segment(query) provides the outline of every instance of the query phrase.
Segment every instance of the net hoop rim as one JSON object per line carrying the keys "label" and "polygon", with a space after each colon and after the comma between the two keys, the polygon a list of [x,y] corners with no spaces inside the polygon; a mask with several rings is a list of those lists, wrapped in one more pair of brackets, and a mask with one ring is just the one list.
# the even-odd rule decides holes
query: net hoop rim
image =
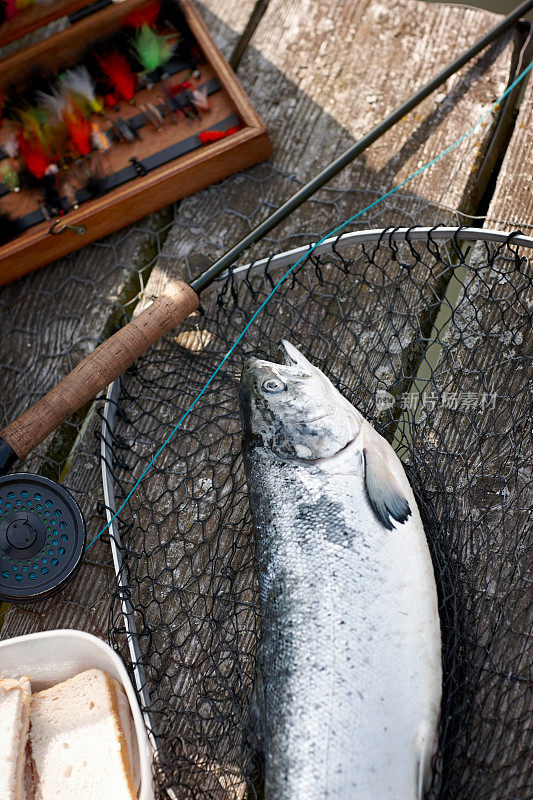
{"label": "net hoop rim", "polygon": [[217,282],[225,280],[230,273],[235,277],[248,271],[256,272],[266,268],[270,269],[290,266],[304,257],[307,252],[317,256],[328,252],[334,248],[377,243],[383,240],[387,243],[409,241],[409,242],[426,240],[445,241],[456,239],[502,244],[510,243],[516,246],[533,249],[533,238],[522,233],[518,230],[510,233],[498,230],[466,226],[440,227],[415,226],[415,227],[382,228],[353,231],[330,237],[316,243],[312,243],[242,265],[233,267],[225,271],[217,278]]}

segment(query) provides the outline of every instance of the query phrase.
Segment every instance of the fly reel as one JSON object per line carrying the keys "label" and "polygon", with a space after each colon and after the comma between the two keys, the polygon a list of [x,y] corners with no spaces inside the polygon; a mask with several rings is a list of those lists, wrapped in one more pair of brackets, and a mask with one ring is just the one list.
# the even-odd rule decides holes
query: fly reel
{"label": "fly reel", "polygon": [[10,602],[40,600],[58,590],[73,574],[80,563],[85,543],[85,525],[80,509],[68,491],[52,480],[30,473],[15,473],[0,478],[0,599]]}

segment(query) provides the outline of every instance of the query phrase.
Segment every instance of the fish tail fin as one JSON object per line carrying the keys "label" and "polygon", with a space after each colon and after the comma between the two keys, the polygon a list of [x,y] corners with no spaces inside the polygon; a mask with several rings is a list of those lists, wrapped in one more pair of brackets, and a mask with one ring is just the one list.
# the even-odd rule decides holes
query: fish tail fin
{"label": "fish tail fin", "polygon": [[435,749],[433,736],[425,725],[419,732],[417,739],[417,750],[418,754],[416,770],[417,774],[417,792],[416,796],[417,800],[424,800],[426,793],[430,787],[433,772],[432,763]]}

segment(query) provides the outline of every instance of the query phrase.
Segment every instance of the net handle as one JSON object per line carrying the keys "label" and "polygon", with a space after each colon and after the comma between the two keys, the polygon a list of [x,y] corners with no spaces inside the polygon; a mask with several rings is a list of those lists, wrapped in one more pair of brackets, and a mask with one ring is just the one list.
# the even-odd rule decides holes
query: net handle
{"label": "net handle", "polygon": [[189,285],[181,281],[174,281],[166,287],[164,294],[155,299],[149,307],[94,350],[41,399],[0,432],[0,474],[8,470],[17,458],[23,458],[71,415],[92,399],[110,383],[124,373],[129,366],[152,345],[198,308],[199,298]]}

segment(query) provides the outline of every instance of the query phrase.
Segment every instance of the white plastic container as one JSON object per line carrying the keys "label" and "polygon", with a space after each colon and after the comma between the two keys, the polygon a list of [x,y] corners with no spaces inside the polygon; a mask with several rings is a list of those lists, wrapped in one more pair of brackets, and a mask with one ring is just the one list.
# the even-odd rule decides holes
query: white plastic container
{"label": "white plastic container", "polygon": [[61,682],[87,669],[97,668],[105,671],[123,686],[128,699],[136,733],[136,742],[132,742],[133,752],[138,754],[138,764],[141,780],[138,796],[140,800],[153,800],[154,796],[152,777],[152,750],[149,743],[143,718],[134,690],[122,660],[109,646],[97,637],[81,631],[64,629],[37,633],[0,641],[0,677],[10,677],[17,678],[27,674],[30,678],[33,691],[39,691]]}

